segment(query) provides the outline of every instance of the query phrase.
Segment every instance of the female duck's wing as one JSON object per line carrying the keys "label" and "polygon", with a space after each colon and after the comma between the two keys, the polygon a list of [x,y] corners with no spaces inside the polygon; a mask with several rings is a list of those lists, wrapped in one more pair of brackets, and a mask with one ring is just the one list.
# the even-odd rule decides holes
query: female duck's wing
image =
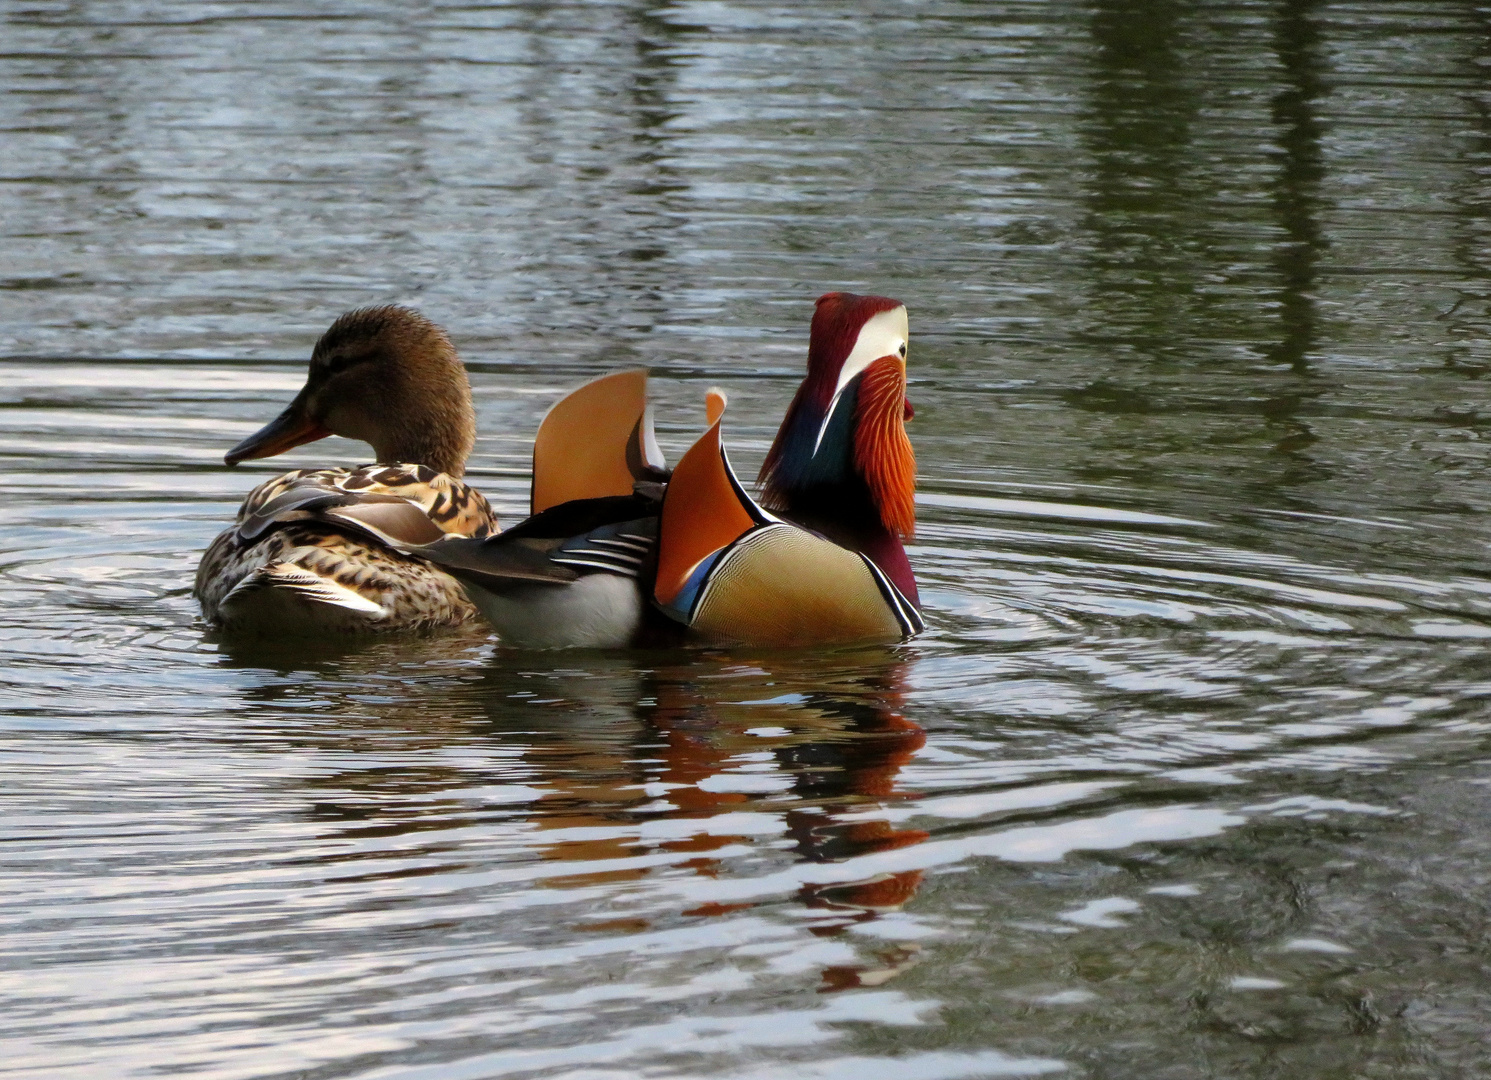
{"label": "female duck's wing", "polygon": [[350,529],[395,548],[426,544],[448,535],[484,538],[495,530],[498,520],[484,497],[466,483],[422,465],[370,465],[353,470],[337,469],[305,470],[289,473],[266,483],[249,495],[239,512],[236,528],[239,543],[252,543],[279,527],[294,522],[318,521],[331,526]]}
{"label": "female duck's wing", "polygon": [[600,377],[567,394],[548,411],[541,424],[534,443],[531,513],[536,515],[568,501],[631,495],[637,482],[654,482],[667,479],[665,461],[654,437],[652,411],[647,399],[647,370],[635,369]]}
{"label": "female duck's wing", "polygon": [[709,408],[711,426],[677,464],[665,494],[660,520],[654,600],[663,612],[706,639],[772,646],[899,640],[923,629],[919,614],[869,558],[780,519],[759,507],[745,492],[730,466],[719,435],[725,395],[712,390]]}
{"label": "female duck's wing", "polygon": [[369,465],[353,470],[336,485],[341,491],[358,495],[396,497],[416,506],[446,535],[482,537],[498,531],[498,520],[488,501],[478,490],[459,479],[424,465],[408,464]]}
{"label": "female duck's wing", "polygon": [[204,555],[193,587],[207,617],[227,627],[268,632],[342,632],[381,628],[459,624],[475,614],[459,585],[426,562],[401,552],[449,535],[489,536],[497,520],[482,495],[455,478],[420,465],[375,465],[354,469],[299,470],[272,479],[249,494],[233,526],[218,537]]}
{"label": "female duck's wing", "polygon": [[226,574],[207,583],[199,580],[197,592],[208,617],[232,632],[278,636],[355,633],[365,631],[459,625],[476,614],[457,582],[422,561],[405,557],[382,542],[316,523],[286,525],[247,548],[227,553],[222,564]]}

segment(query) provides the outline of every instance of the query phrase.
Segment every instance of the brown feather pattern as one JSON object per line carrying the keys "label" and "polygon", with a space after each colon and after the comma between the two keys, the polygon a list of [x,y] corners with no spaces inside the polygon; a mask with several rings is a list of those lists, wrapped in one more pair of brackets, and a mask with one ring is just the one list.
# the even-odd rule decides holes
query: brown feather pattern
{"label": "brown feather pattern", "polygon": [[497,518],[483,495],[461,481],[423,465],[379,464],[349,470],[340,468],[296,470],[265,482],[251,492],[239,510],[235,524],[216,538],[203,557],[193,590],[209,620],[236,629],[234,611],[225,611],[222,603],[232,590],[266,568],[287,565],[299,567],[383,607],[385,614],[376,617],[323,605],[305,604],[315,628],[328,630],[417,628],[461,624],[477,616],[459,583],[424,560],[395,550],[369,537],[355,535],[347,527],[296,511],[267,533],[246,541],[239,527],[275,499],[295,489],[312,488],[332,495],[398,497],[420,508],[444,533],[475,538],[487,537],[497,530]]}

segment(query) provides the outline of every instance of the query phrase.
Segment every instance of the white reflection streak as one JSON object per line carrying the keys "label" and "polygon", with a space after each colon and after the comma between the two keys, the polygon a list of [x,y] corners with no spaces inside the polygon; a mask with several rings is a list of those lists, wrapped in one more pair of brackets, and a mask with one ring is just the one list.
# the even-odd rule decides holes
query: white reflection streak
{"label": "white reflection streak", "polygon": [[[748,1048],[806,1046],[841,1038],[841,1032],[826,1025],[848,1022],[867,1022],[916,1027],[925,1023],[921,1015],[938,1004],[931,1001],[913,1002],[897,991],[874,991],[832,998],[820,1008],[784,1010],[748,1016],[684,1017],[658,1024],[633,1027],[605,1040],[576,1046],[494,1052],[424,1067],[393,1066],[360,1074],[367,1080],[396,1076],[400,1080],[472,1080],[548,1069],[619,1062],[642,1056],[654,1057],[661,1048],[678,1047],[692,1054],[737,1053]],[[932,1077],[970,1076],[970,1072],[911,1074]],[[815,1075],[793,1066],[790,1075]],[[1030,1071],[1004,1075],[1036,1075]],[[780,1069],[771,1075],[784,1075]]]}
{"label": "white reflection streak", "polygon": [[877,875],[953,865],[974,857],[991,857],[1013,862],[1055,862],[1078,850],[1117,850],[1141,843],[1176,841],[1215,835],[1248,820],[1239,814],[1196,804],[1159,808],[1121,810],[1101,817],[1010,829],[987,835],[928,841],[910,847],[869,854],[830,864],[799,864],[770,875],[737,880],[678,879],[664,884],[677,895],[692,902],[723,902],[792,891],[804,885],[863,880]]}
{"label": "white reflection streak", "polygon": [[1211,523],[1164,515],[1081,504],[1047,502],[1030,500],[921,492],[916,495],[917,504],[952,509],[980,510],[990,513],[1020,516],[1135,524],[1183,526],[1201,528],[1216,528]]}
{"label": "white reflection streak", "polygon": [[[1035,1058],[1015,1058],[994,1050],[970,1053],[934,1052],[894,1057],[848,1057],[825,1062],[793,1062],[789,1074],[802,1080],[863,1080],[867,1077],[893,1076],[898,1080],[956,1080],[969,1077],[993,1077],[1045,1075],[1067,1070],[1068,1066],[1060,1060]],[[758,1069],[724,1074],[711,1074],[713,1080],[778,1080],[788,1071],[780,1066],[767,1066]]]}

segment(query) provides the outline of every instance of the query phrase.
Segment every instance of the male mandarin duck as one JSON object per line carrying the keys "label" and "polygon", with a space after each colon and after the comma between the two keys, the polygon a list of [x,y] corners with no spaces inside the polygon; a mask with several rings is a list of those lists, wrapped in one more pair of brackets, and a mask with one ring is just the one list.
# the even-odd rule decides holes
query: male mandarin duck
{"label": "male mandarin duck", "polygon": [[460,480],[475,440],[475,419],[466,371],[444,331],[411,308],[388,306],[355,310],[338,318],[314,346],[306,384],[280,416],[225,454],[226,464],[276,455],[332,433],[368,442],[377,456],[375,465],[292,471],[258,486],[244,501],[233,526],[219,535],[203,556],[193,589],[207,619],[228,631],[303,634],[398,630],[458,625],[477,615],[459,583],[407,549],[447,536],[478,538],[495,533],[498,521],[484,496]]}
{"label": "male mandarin duck", "polygon": [[719,435],[725,395],[713,390],[709,407],[710,428],[677,465],[662,507],[654,599],[664,612],[705,638],[771,645],[803,645],[817,642],[898,640],[924,629],[914,576],[902,544],[914,531],[915,460],[903,423],[912,412],[906,397],[907,312],[899,300],[832,292],[818,299],[811,327],[807,375],[793,399],[759,475],[766,510],[746,495],[731,469]]}
{"label": "male mandarin duck", "polygon": [[797,392],[762,470],[763,507],[747,494],[730,467],[720,435],[726,397],[717,390],[708,394],[708,429],[668,476],[652,433],[644,372],[625,372],[590,383],[551,408],[535,442],[532,518],[483,541],[446,537],[416,550],[457,577],[506,644],[527,648],[598,647],[696,642],[779,646],[900,640],[923,630],[915,581],[902,544],[914,528],[915,463],[903,423],[912,413],[905,396],[908,325],[905,306],[888,298],[831,293],[819,298],[811,326],[807,377]]}

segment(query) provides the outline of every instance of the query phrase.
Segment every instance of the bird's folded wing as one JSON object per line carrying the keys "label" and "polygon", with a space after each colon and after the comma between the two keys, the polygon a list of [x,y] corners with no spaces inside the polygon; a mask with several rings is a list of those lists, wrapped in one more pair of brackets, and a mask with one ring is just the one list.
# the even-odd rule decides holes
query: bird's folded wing
{"label": "bird's folded wing", "polygon": [[397,548],[427,544],[446,535],[422,508],[400,497],[375,493],[356,493],[307,484],[292,487],[246,513],[237,526],[242,542],[252,543],[277,526],[292,522],[317,521],[342,527]]}
{"label": "bird's folded wing", "polygon": [[458,578],[495,589],[526,583],[567,584],[589,574],[600,573],[636,578],[649,570],[657,536],[656,503],[630,496],[581,501],[554,508],[496,536],[477,541],[451,537],[412,550]]}
{"label": "bird's folded wing", "polygon": [[358,494],[395,496],[418,506],[443,533],[464,536],[483,537],[497,531],[497,521],[490,505],[480,492],[463,481],[423,465],[405,463],[363,466],[333,480],[331,484],[341,490]]}
{"label": "bird's folded wing", "polygon": [[528,538],[506,539],[500,535],[483,540],[449,537],[415,550],[418,554],[458,579],[493,589],[500,589],[524,583],[568,584],[581,576],[577,570],[552,559],[560,544],[559,540]]}

